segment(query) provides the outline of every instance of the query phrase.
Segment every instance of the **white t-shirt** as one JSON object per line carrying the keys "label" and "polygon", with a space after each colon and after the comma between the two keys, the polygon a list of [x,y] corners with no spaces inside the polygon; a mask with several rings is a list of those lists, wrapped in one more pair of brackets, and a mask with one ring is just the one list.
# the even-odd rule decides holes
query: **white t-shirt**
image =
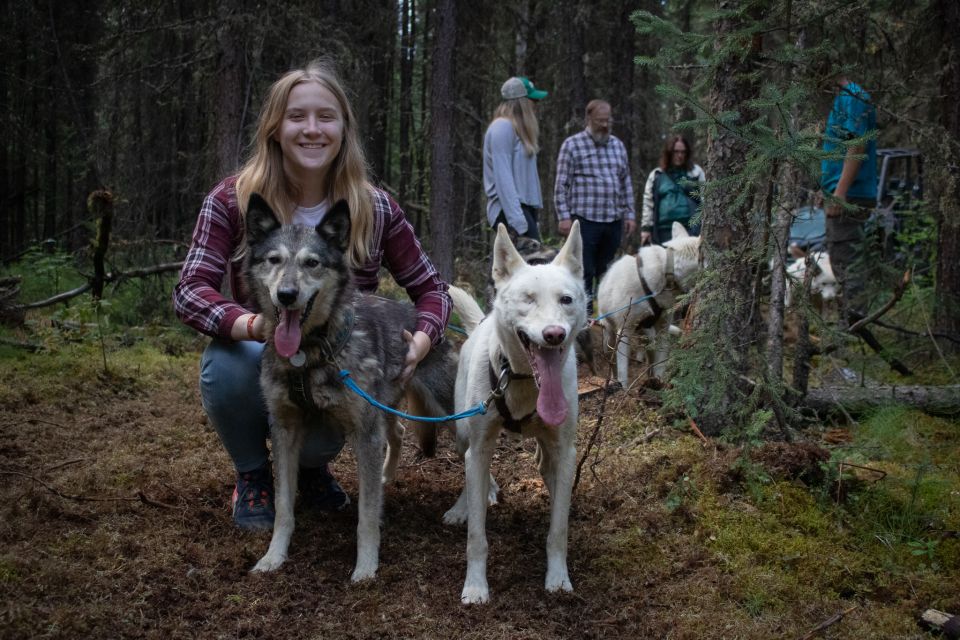
{"label": "white t-shirt", "polygon": [[329,200],[325,200],[311,207],[298,207],[294,210],[292,218],[293,224],[315,227],[320,223],[330,207]]}

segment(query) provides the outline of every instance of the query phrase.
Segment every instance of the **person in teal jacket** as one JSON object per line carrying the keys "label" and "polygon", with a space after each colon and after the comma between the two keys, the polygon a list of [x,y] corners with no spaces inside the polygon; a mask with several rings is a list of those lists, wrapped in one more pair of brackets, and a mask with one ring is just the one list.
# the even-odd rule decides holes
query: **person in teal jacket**
{"label": "person in teal jacket", "polygon": [[837,76],[836,81],[836,93],[824,133],[823,150],[835,155],[822,161],[820,185],[825,197],[827,250],[834,273],[841,288],[840,302],[841,322],[848,322],[862,316],[865,310],[863,269],[856,263],[863,246],[865,222],[875,207],[877,183],[876,168],[876,111],[869,94],[861,87],[843,76]]}

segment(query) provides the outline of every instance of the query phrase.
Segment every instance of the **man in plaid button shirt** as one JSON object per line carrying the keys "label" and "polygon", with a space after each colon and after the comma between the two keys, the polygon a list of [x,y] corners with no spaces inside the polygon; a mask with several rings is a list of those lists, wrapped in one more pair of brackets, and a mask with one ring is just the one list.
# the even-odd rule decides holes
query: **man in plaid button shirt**
{"label": "man in plaid button shirt", "polygon": [[579,220],[583,244],[584,277],[591,310],[595,279],[599,282],[615,255],[625,232],[628,236],[634,233],[636,226],[633,191],[626,151],[622,142],[610,133],[612,123],[611,108],[608,102],[593,99],[586,107],[586,129],[566,139],[559,152],[554,197],[560,232],[564,237],[568,234],[574,219]]}

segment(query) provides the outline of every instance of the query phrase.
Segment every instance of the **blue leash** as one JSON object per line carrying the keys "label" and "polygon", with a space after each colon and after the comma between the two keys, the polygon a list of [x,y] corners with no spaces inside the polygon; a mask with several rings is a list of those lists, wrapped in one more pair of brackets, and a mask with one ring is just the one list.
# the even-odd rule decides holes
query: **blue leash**
{"label": "blue leash", "polygon": [[340,378],[347,387],[374,407],[408,420],[432,423],[456,420],[479,414],[486,414],[488,401],[483,402],[472,408],[454,415],[442,417],[435,417],[417,416],[411,415],[388,406],[381,403],[362,390],[350,376],[350,372],[342,369],[339,373]]}
{"label": "blue leash", "polygon": [[601,315],[588,321],[591,324],[596,323],[605,318],[627,309],[634,305],[654,297],[657,294],[650,294],[637,299],[622,307]]}
{"label": "blue leash", "polygon": [[[348,370],[343,369],[339,372],[339,376],[346,387],[375,407],[389,413],[408,420],[431,423],[445,422],[453,420],[457,420],[480,414],[485,414],[489,403],[494,399],[503,395],[509,380],[509,376],[504,376],[502,372],[496,389],[492,390],[490,396],[484,401],[472,408],[453,415],[440,417],[416,416],[397,410],[381,403],[361,389],[352,378]],[[655,296],[657,294],[650,294],[637,299],[620,308],[593,318],[588,322],[592,324]],[[466,335],[466,331],[448,324],[447,328]]]}

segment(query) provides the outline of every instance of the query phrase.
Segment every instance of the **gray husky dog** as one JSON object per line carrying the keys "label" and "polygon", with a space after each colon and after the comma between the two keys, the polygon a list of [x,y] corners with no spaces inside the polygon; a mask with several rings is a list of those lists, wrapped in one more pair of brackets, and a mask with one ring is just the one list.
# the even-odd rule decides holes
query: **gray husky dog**
{"label": "gray husky dog", "polygon": [[395,416],[375,408],[345,386],[340,373],[345,369],[358,386],[384,405],[396,406],[405,394],[413,407],[432,416],[451,415],[457,357],[446,342],[434,347],[418,367],[405,389],[398,383],[408,349],[401,330],[414,331],[415,315],[412,305],[356,292],[346,260],[351,223],[346,202],[337,202],[315,228],[282,224],[259,194],[251,195],[246,218],[248,249],[245,265],[245,279],[267,320],[267,343],[262,360],[261,385],[269,411],[273,417],[272,438],[276,483],[276,515],[270,548],[252,570],[258,572],[274,571],[285,562],[294,525],[294,504],[300,453],[306,430],[320,425],[341,429],[352,445],[358,466],[358,543],[356,564],[351,578],[354,582],[373,578],[379,565],[380,523],[383,499],[382,483],[395,478],[403,432]]}

